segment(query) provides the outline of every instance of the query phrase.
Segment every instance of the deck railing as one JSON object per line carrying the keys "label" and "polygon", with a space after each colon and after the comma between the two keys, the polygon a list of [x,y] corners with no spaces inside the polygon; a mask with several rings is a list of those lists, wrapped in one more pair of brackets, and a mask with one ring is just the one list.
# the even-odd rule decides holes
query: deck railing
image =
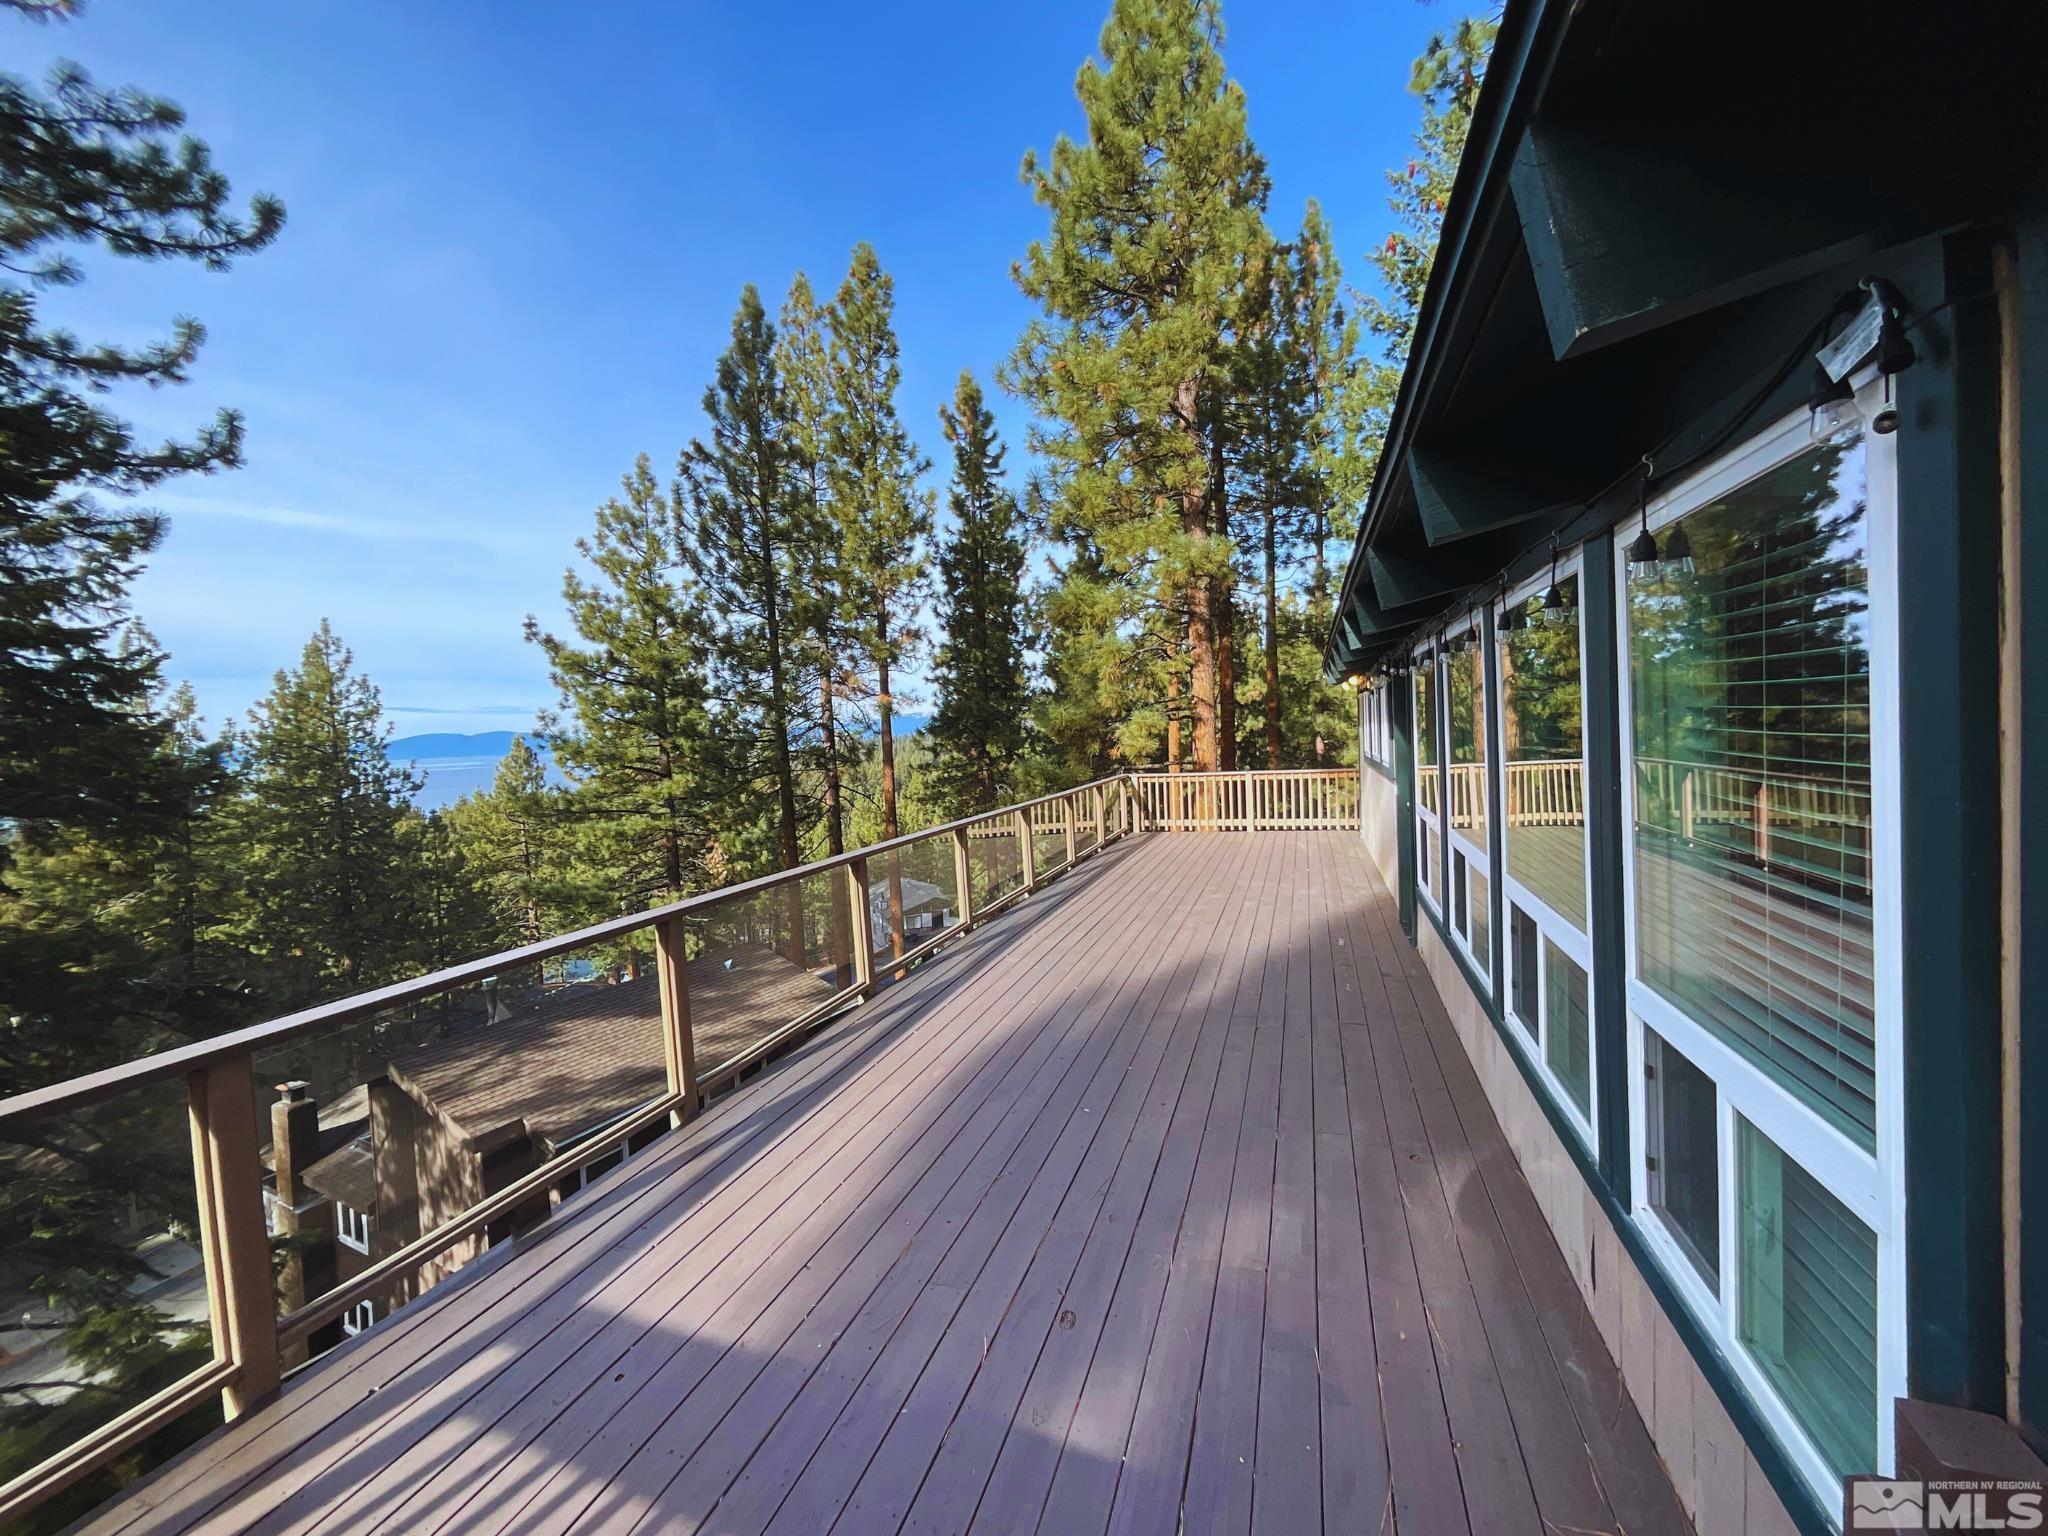
{"label": "deck railing", "polygon": [[[161,1132],[181,1117],[189,1127],[194,1204],[178,1216],[201,1252],[213,1358],[0,1486],[0,1524],[47,1499],[217,1395],[231,1420],[268,1395],[320,1337],[345,1327],[360,1306],[408,1300],[501,1232],[577,1187],[590,1164],[608,1165],[698,1113],[706,1095],[1014,903],[1139,825],[1139,781],[1122,774],[576,931],[0,1100],[0,1166],[12,1177],[59,1177],[49,1148],[106,1158],[110,1139],[93,1117],[113,1102],[183,1092],[184,1104],[149,1120]],[[603,1106],[599,1130],[556,1138],[534,1128],[528,1166],[455,1209],[415,1200],[418,1232],[318,1294],[294,1296],[274,1278],[271,1227],[284,1203],[264,1186],[281,1141],[259,1117],[259,1084],[325,1072],[334,1091],[371,1095],[409,1073],[423,1081],[466,1042],[484,1041],[476,1072],[454,1071],[456,1091],[488,1097],[494,1081],[515,1097],[523,1082],[515,1044],[559,1018],[571,1047],[637,1023],[618,1003],[633,984],[649,1004],[641,1076],[661,1086]],[[600,1091],[620,1077],[598,1066],[587,1074]],[[605,986],[593,973],[626,977],[628,986]]]}
{"label": "deck railing", "polygon": [[1180,773],[1144,773],[1133,775],[1142,829],[1175,832],[1294,830],[1356,830],[1359,824],[1359,775],[1357,770],[1302,769]]}

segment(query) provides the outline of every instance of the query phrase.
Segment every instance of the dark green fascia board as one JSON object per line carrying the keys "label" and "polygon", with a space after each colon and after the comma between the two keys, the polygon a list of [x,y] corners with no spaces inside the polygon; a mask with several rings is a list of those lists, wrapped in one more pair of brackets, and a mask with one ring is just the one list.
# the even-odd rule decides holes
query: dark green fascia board
{"label": "dark green fascia board", "polygon": [[1552,68],[1579,7],[1570,0],[1511,0],[1503,6],[1500,26],[1439,235],[1436,255],[1418,314],[1409,358],[1383,442],[1380,472],[1368,494],[1340,592],[1339,611],[1369,579],[1365,558],[1366,541],[1384,519],[1384,503],[1400,473],[1416,422],[1419,397],[1427,392],[1444,363],[1436,341],[1463,301],[1463,274],[1494,234],[1512,148]]}
{"label": "dark green fascia board", "polygon": [[1420,553],[1382,547],[1368,547],[1367,556],[1375,595],[1382,608],[1397,609],[1435,602],[1440,607],[1444,600],[1494,580],[1527,543],[1516,528],[1500,528]]}
{"label": "dark green fascia board", "polygon": [[[1559,360],[1577,357],[1821,271],[1888,241],[1878,228],[1889,219],[1855,195],[1831,195],[1828,178],[1803,178],[1796,192],[1752,155],[1729,154],[1724,146],[1698,146],[1612,135],[1537,121],[1523,132],[1508,175],[1554,355]],[[1781,135],[1770,152],[1782,167],[1786,148]]]}
{"label": "dark green fascia board", "polygon": [[1505,482],[1464,468],[1452,454],[1417,446],[1408,456],[1407,466],[1424,535],[1430,546],[1444,545],[1531,520],[1576,500],[1550,488],[1539,488]]}

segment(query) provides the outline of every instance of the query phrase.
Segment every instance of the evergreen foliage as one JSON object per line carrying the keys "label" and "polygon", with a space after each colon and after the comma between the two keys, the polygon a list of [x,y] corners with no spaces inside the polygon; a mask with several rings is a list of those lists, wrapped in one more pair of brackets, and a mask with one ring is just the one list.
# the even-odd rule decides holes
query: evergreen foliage
{"label": "evergreen foliage", "polygon": [[561,705],[541,721],[552,754],[577,785],[577,815],[624,829],[606,876],[613,911],[655,904],[710,884],[715,818],[731,767],[711,724],[707,667],[712,644],[701,605],[687,585],[679,498],[663,491],[644,454],[622,482],[623,495],[599,506],[594,534],[578,541],[577,550],[592,570],[588,578],[571,569],[564,576],[563,597],[580,643],[545,632],[529,616],[526,635],[545,652]]}
{"label": "evergreen foliage", "polygon": [[939,611],[944,637],[935,656],[936,710],[929,731],[934,747],[933,774],[940,797],[959,813],[996,808],[1009,796],[1026,739],[1027,700],[1023,525],[1018,503],[1001,481],[1004,452],[978,382],[963,371],[952,406],[940,412],[946,438],[954,447],[954,465],[948,503],[953,527],[941,550]]}
{"label": "evergreen foliage", "polygon": [[409,768],[392,762],[385,751],[391,736],[374,683],[354,671],[352,654],[324,619],[294,668],[278,671],[271,693],[251,710],[247,733],[239,745],[248,795],[234,807],[234,830],[246,866],[234,923],[253,952],[270,964],[283,995],[297,1005],[398,978],[416,956],[411,910],[417,887],[404,829],[419,782]]}
{"label": "evergreen foliage", "polygon": [[1026,328],[1003,377],[1038,413],[1032,445],[1045,459],[1065,520],[1087,530],[1107,576],[1133,600],[1185,617],[1195,767],[1219,765],[1219,609],[1233,576],[1217,433],[1226,421],[1227,348],[1244,304],[1247,278],[1271,244],[1262,219],[1268,180],[1248,133],[1244,92],[1223,73],[1220,12],[1213,0],[1115,0],[1095,58],[1084,63],[1075,86],[1089,124],[1085,142],[1059,138],[1046,161],[1027,155],[1023,175],[1052,224],[1015,270],[1021,288],[1044,312]]}
{"label": "evergreen foliage", "polygon": [[721,619],[712,634],[726,751],[747,747],[746,777],[760,781],[774,805],[774,851],[780,868],[802,863],[803,826],[811,817],[800,805],[796,777],[802,663],[806,658],[808,568],[801,547],[819,534],[803,491],[808,478],[790,454],[785,400],[776,365],[776,335],[752,284],[743,289],[727,349],[702,400],[711,433],[692,442],[681,462],[683,526],[679,550],[696,578],[704,607]]}
{"label": "evergreen foliage", "polygon": [[831,496],[839,527],[852,636],[874,672],[884,836],[897,836],[899,791],[894,764],[894,678],[919,650],[916,618],[927,587],[927,549],[933,526],[932,497],[917,484],[929,467],[900,421],[895,398],[900,379],[899,345],[893,327],[894,283],[865,242],[854,247],[851,264],[830,311],[833,413],[829,435]]}

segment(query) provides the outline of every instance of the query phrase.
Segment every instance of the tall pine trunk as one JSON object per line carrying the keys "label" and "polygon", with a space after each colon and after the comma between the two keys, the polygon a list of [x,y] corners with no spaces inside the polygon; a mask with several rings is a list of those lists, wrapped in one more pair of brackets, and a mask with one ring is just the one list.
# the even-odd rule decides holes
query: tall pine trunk
{"label": "tall pine trunk", "polygon": [[[1188,583],[1188,614],[1187,635],[1193,727],[1193,767],[1196,772],[1214,771],[1218,765],[1217,679],[1214,614],[1212,604],[1213,581],[1205,574],[1198,574]],[[1207,485],[1196,479],[1181,491],[1183,534],[1198,552],[1209,532],[1209,498]],[[1204,454],[1197,411],[1197,381],[1189,377],[1176,390],[1176,406],[1185,431],[1197,456]]]}
{"label": "tall pine trunk", "polygon": [[[772,548],[760,552],[764,563],[765,621],[769,668],[772,754],[777,783],[779,853],[783,870],[794,869],[802,862],[797,826],[794,765],[790,748],[788,684],[780,623],[781,592],[774,571]],[[786,919],[788,926],[787,953],[793,964],[805,965],[804,915],[801,880],[785,885]]]}
{"label": "tall pine trunk", "polygon": [[[1212,601],[1217,633],[1217,703],[1219,742],[1218,766],[1227,772],[1237,768],[1236,617],[1234,573],[1214,580]],[[1212,502],[1211,534],[1227,543],[1230,531],[1224,436],[1220,413],[1210,428],[1210,491]]]}
{"label": "tall pine trunk", "polygon": [[[878,659],[878,692],[883,819],[883,841],[893,841],[899,834],[898,801],[893,736],[893,712],[886,618],[886,613],[879,615],[877,629],[881,653]],[[904,915],[900,853],[892,849],[886,856],[891,953],[899,959],[904,952]]]}
{"label": "tall pine trunk", "polygon": [[1263,514],[1264,682],[1265,696],[1264,703],[1267,767],[1277,770],[1281,765],[1281,703],[1279,693],[1279,666],[1277,581],[1278,569],[1277,510],[1269,503]]}
{"label": "tall pine trunk", "polygon": [[1178,774],[1181,770],[1182,746],[1179,683],[1175,657],[1169,647],[1167,659],[1166,682],[1166,751],[1168,772]]}

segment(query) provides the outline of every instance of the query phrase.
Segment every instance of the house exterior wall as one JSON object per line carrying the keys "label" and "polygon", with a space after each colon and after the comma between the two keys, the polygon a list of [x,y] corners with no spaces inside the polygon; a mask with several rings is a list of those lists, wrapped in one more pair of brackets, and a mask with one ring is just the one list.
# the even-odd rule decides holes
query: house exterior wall
{"label": "house exterior wall", "polygon": [[[1625,1248],[1605,1208],[1592,1191],[1436,927],[1426,915],[1418,924],[1417,950],[1537,1201],[1700,1536],[1792,1536],[1797,1527]],[[1387,810],[1387,837],[1395,831],[1394,812]]]}

